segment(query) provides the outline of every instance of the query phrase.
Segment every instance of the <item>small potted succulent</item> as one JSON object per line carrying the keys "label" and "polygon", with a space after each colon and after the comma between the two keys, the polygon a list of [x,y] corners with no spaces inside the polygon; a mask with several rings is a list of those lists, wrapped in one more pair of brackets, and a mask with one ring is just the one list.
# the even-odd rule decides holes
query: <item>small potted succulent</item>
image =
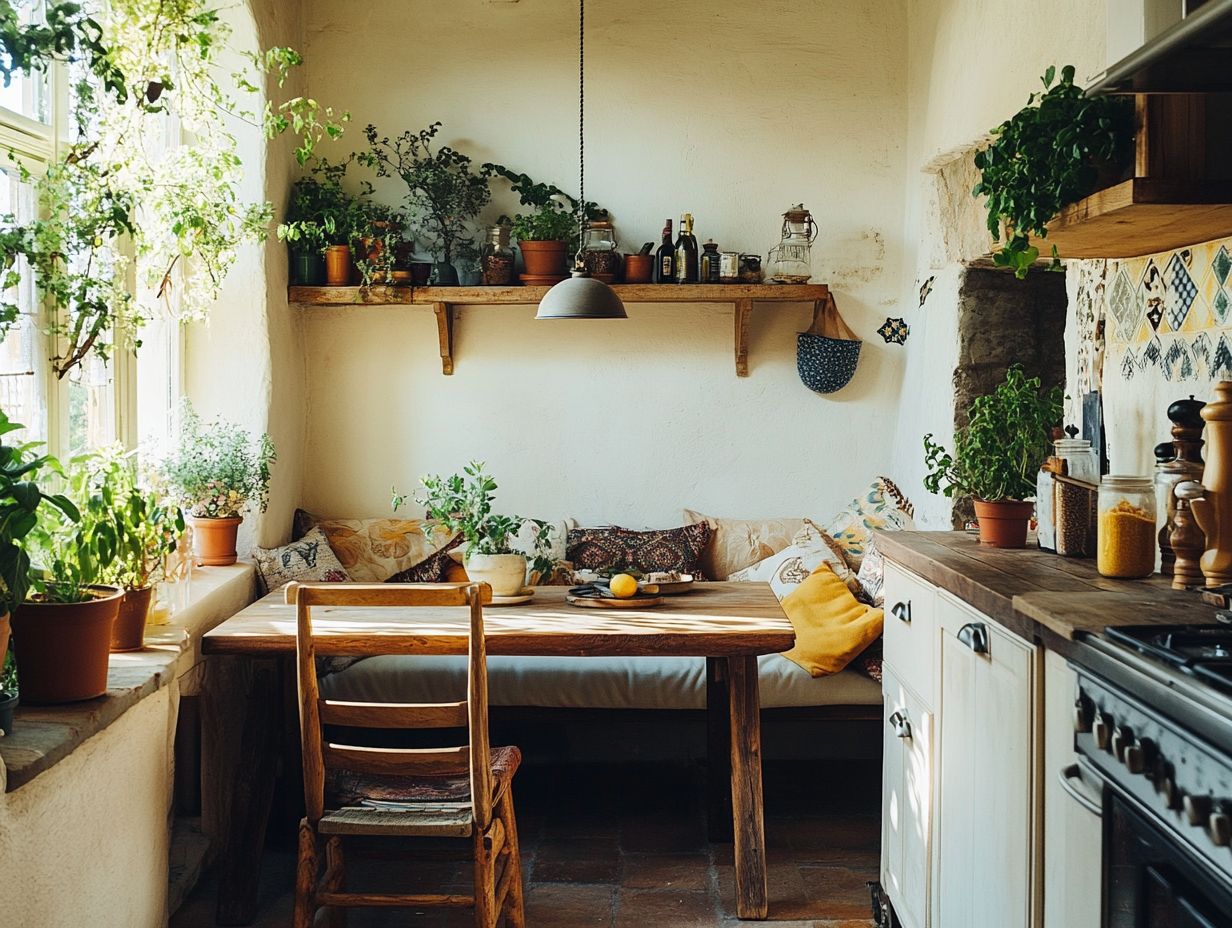
{"label": "small potted succulent", "polygon": [[925,461],[929,471],[923,483],[930,492],[973,497],[982,543],[995,547],[1016,548],[1025,547],[1029,522],[1033,512],[1037,473],[1049,455],[1051,430],[1062,419],[1064,394],[1059,386],[1043,391],[1039,377],[1028,378],[1018,364],[1008,370],[1005,381],[991,393],[976,399],[971,405],[968,424],[955,431],[955,450],[952,455],[929,434],[924,437]]}
{"label": "small potted succulent", "polygon": [[[414,501],[426,510],[428,517],[450,532],[461,535],[463,540],[463,565],[470,580],[489,583],[495,596],[517,596],[524,588],[530,563],[538,564],[550,547],[550,527],[546,523],[517,516],[499,515],[491,511],[497,484],[485,471],[483,462],[472,462],[464,467],[463,473],[444,478],[434,475],[421,477],[421,488]],[[513,547],[515,537],[527,522],[535,525],[534,552],[529,556]],[[393,502],[395,511],[407,501],[407,497],[394,491]]]}
{"label": "small potted succulent", "polygon": [[219,419],[204,423],[187,402],[182,411],[177,448],[160,464],[159,475],[175,498],[188,514],[188,523],[192,526],[195,562],[200,566],[222,566],[236,563],[236,536],[245,511],[254,505],[263,513],[267,507],[272,465],[276,458],[274,447],[267,433],[256,438],[233,423]]}

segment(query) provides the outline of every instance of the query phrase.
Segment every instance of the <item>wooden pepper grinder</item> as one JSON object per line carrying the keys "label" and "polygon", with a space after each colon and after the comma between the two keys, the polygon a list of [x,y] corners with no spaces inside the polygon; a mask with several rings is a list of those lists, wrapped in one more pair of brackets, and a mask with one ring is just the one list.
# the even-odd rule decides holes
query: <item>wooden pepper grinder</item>
{"label": "wooden pepper grinder", "polygon": [[1192,394],[1188,399],[1179,400],[1171,404],[1166,412],[1171,423],[1172,442],[1159,444],[1155,450],[1156,461],[1157,509],[1162,522],[1159,537],[1161,557],[1161,574],[1171,577],[1173,556],[1170,539],[1173,528],[1176,503],[1173,491],[1177,484],[1186,480],[1198,481],[1202,479],[1204,466],[1202,454],[1204,424],[1201,412],[1206,403],[1196,400]]}
{"label": "wooden pepper grinder", "polygon": [[1203,486],[1195,481],[1187,480],[1177,484],[1173,490],[1175,507],[1172,519],[1173,527],[1170,538],[1170,545],[1175,554],[1172,584],[1174,589],[1182,590],[1203,584],[1203,575],[1199,562],[1205,548],[1205,540],[1202,532],[1195,521],[1190,507],[1193,500],[1201,498],[1205,492]]}
{"label": "wooden pepper grinder", "polygon": [[1202,477],[1203,495],[1190,501],[1190,507],[1205,536],[1205,551],[1199,562],[1207,587],[1215,587],[1232,582],[1232,381],[1220,381],[1214,388],[1215,400],[1200,410],[1209,430],[1207,445],[1208,459]]}

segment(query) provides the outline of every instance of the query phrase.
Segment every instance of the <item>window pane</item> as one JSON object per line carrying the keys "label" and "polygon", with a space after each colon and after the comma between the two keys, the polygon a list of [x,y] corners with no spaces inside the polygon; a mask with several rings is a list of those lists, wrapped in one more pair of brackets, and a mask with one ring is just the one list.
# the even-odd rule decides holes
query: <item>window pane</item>
{"label": "window pane", "polygon": [[[47,440],[47,359],[46,341],[39,329],[37,311],[38,307],[33,275],[23,259],[18,265],[21,281],[5,297],[20,307],[21,317],[0,344],[0,405],[11,420],[26,425],[23,439]],[[33,188],[8,171],[0,171],[0,214],[11,214],[21,223],[34,217],[35,205]]]}
{"label": "window pane", "polygon": [[180,325],[176,319],[161,317],[151,321],[141,330],[141,346],[136,357],[136,406],[137,418],[136,437],[140,446],[159,458],[169,450],[173,434],[173,419],[179,400],[180,377]]}
{"label": "window pane", "polygon": [[[0,106],[42,123],[49,124],[49,87],[46,73],[35,73],[29,76],[19,72],[13,74],[11,81],[6,87],[0,79]],[[16,0],[12,3],[21,21],[26,24],[44,21],[43,0]]]}
{"label": "window pane", "polygon": [[71,454],[113,443],[117,439],[116,418],[116,400],[111,366],[94,355],[89,355],[83,363],[68,374],[68,447]]}

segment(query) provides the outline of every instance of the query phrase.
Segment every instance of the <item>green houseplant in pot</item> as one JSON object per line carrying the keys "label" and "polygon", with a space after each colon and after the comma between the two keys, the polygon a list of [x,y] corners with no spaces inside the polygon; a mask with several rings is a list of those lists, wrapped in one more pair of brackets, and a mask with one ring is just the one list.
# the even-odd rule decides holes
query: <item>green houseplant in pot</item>
{"label": "green houseplant in pot", "polygon": [[[517,516],[501,515],[491,511],[497,483],[486,473],[482,462],[471,462],[458,474],[445,478],[435,475],[424,476],[414,502],[424,507],[429,517],[449,532],[462,535],[464,556],[463,565],[470,580],[489,583],[495,596],[512,596],[520,594],[526,582],[529,563],[537,566],[550,547],[550,528],[546,523]],[[530,557],[514,547],[515,537],[528,521],[535,525],[534,550]],[[395,491],[392,500],[395,511],[407,501],[407,497]]]}
{"label": "green houseplant in pot", "polygon": [[[276,228],[279,239],[287,243],[292,255],[292,280],[303,285],[313,285],[312,280],[332,286],[345,286],[351,283],[355,270],[352,252],[352,241],[365,230],[363,205],[359,199],[346,191],[342,185],[353,157],[333,162],[323,157],[315,158],[307,175],[294,182],[285,221]],[[314,251],[321,256],[319,270],[312,257]]]}
{"label": "green houseplant in pot", "polygon": [[204,422],[187,402],[182,410],[177,447],[160,463],[159,474],[178,503],[188,514],[188,523],[192,526],[194,558],[198,566],[224,566],[237,562],[236,536],[245,511],[254,505],[263,513],[267,506],[272,466],[277,456],[267,433],[256,438],[233,423],[220,419]]}
{"label": "green houseplant in pot", "polygon": [[[578,251],[578,201],[554,185],[536,182],[526,174],[513,171],[501,164],[484,164],[484,170],[508,180],[513,191],[518,194],[522,205],[532,207],[529,212],[516,214],[512,220],[501,216],[501,222],[511,222],[513,236],[517,239],[525,267],[522,282],[532,285],[550,285],[568,277],[568,256]],[[586,203],[586,219],[607,216],[606,211],[598,210],[593,203]]]}
{"label": "green houseplant in pot", "polygon": [[1029,522],[1033,512],[1037,472],[1050,453],[1050,431],[1063,417],[1063,392],[1059,386],[1043,391],[1039,377],[1029,378],[1017,364],[1007,371],[1006,378],[992,393],[976,399],[971,405],[968,424],[956,430],[953,455],[935,441],[931,433],[924,437],[925,462],[929,472],[923,483],[930,492],[973,497],[982,543],[995,547],[1016,548],[1025,547]]}

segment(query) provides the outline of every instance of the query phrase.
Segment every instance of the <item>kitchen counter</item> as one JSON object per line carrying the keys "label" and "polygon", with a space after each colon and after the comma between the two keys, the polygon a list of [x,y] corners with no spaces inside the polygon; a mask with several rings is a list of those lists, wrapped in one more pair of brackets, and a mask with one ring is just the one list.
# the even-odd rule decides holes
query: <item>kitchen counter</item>
{"label": "kitchen counter", "polygon": [[1098,575],[1094,560],[1067,558],[1032,548],[1016,550],[980,546],[977,537],[963,532],[897,532],[877,534],[877,548],[887,559],[960,598],[1025,638],[1068,654],[1070,642],[1083,633],[1098,633],[1110,626],[1215,622],[1215,607],[1203,602],[1197,592],[1172,590],[1170,580],[1158,576],[1142,581],[1109,580]]}

